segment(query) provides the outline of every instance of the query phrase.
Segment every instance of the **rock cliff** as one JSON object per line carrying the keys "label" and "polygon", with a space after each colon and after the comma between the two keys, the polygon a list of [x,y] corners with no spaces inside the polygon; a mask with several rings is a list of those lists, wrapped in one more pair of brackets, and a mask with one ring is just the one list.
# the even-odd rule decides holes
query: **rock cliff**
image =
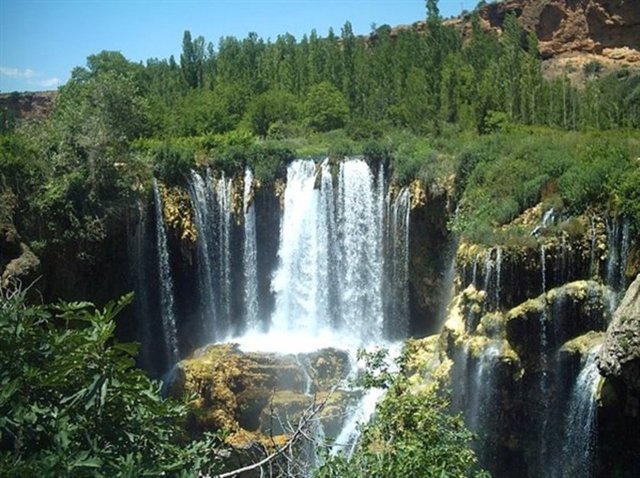
{"label": "rock cliff", "polygon": [[[640,70],[640,9],[637,2],[632,0],[507,0],[487,4],[480,7],[478,11],[483,28],[501,33],[506,15],[510,13],[516,15],[525,30],[536,34],[539,42],[539,52],[544,60],[543,69],[544,76],[551,77],[566,74],[574,81],[584,80],[583,70],[585,65],[591,62],[597,62],[603,71],[614,70],[622,67]],[[466,14],[456,19],[448,20],[448,23],[461,29],[464,38],[471,34],[471,16]]]}

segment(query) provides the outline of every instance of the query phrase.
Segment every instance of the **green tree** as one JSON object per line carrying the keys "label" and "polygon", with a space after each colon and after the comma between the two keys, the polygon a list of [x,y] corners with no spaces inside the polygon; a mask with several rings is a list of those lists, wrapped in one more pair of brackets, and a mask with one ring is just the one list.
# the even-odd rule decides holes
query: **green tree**
{"label": "green tree", "polygon": [[0,476],[17,476],[104,477],[109,476],[194,476],[199,473],[214,472],[220,461],[215,455],[221,444],[212,435],[199,442],[189,442],[181,427],[187,409],[184,404],[161,398],[160,383],[152,381],[141,371],[133,367],[137,345],[114,341],[115,317],[133,298],[130,294],[98,311],[89,302],[64,303],[52,308],[26,305],[25,291],[5,292],[0,299],[0,384]]}
{"label": "green tree", "polygon": [[297,119],[299,114],[297,98],[293,94],[280,90],[269,90],[255,98],[250,104],[247,115],[252,128],[253,132],[259,136],[266,137],[271,125],[278,121],[284,124],[289,123]]}
{"label": "green tree", "polygon": [[180,63],[184,79],[188,86],[192,88],[196,88],[202,86],[203,82],[203,69],[205,58],[205,40],[201,35],[192,41],[190,30],[186,30],[183,35],[182,52],[180,58]]}
{"label": "green tree", "polygon": [[317,131],[327,131],[343,127],[348,119],[349,113],[349,108],[346,100],[340,91],[329,82],[322,82],[322,83],[312,86],[308,92],[304,107],[305,118],[310,127]]}

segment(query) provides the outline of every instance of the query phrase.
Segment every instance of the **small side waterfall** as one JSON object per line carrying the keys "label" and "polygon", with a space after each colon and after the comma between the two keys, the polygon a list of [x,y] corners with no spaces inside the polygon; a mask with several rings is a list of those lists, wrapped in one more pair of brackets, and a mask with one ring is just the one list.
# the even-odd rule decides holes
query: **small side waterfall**
{"label": "small side waterfall", "polygon": [[629,258],[630,246],[630,221],[626,217],[623,221],[621,243],[620,252],[619,271],[619,275],[620,279],[619,286],[620,291],[626,291],[627,285],[626,266]]}
{"label": "small side waterfall", "polygon": [[217,321],[218,329],[221,333],[216,335],[218,339],[224,337],[229,333],[231,326],[231,307],[232,281],[231,258],[231,239],[232,217],[231,209],[232,197],[232,178],[226,178],[224,171],[215,183],[215,187],[217,204],[217,234],[218,246],[216,256],[219,262],[218,271],[217,294],[218,292],[218,319]]}
{"label": "small side waterfall", "polygon": [[599,346],[591,350],[584,361],[582,369],[577,378],[570,397],[565,424],[565,439],[562,450],[562,478],[576,477],[591,478],[592,472],[594,455],[596,450],[596,395],[599,382],[601,377],[598,370],[595,359],[599,352]]}
{"label": "small side waterfall", "polygon": [[[387,234],[390,247],[388,270],[388,288],[389,292],[388,307],[387,336],[399,338],[406,337],[409,327],[409,297],[406,282],[408,276],[409,252],[410,191],[406,188],[401,190],[399,194],[393,201],[389,201],[389,226]],[[379,194],[384,193],[380,190]]]}
{"label": "small side waterfall", "polygon": [[160,281],[162,323],[165,342],[166,355],[169,363],[173,364],[177,362],[179,358],[176,323],[174,305],[174,288],[169,259],[169,252],[167,244],[167,239],[164,222],[162,200],[157,182],[154,179],[153,189],[154,193],[155,207],[158,255],[158,262]]}
{"label": "small side waterfall", "polygon": [[191,171],[190,191],[194,207],[194,215],[197,228],[199,232],[197,243],[197,252],[198,288],[200,299],[200,308],[202,327],[208,341],[213,341],[215,337],[215,324],[216,310],[214,296],[214,283],[212,245],[212,233],[210,221],[212,197],[211,184],[207,185],[201,176],[196,171]]}
{"label": "small side waterfall", "polygon": [[147,230],[148,224],[146,210],[143,204],[138,203],[138,218],[133,231],[128,234],[128,253],[130,260],[130,268],[135,290],[134,304],[139,326],[140,348],[139,359],[142,366],[150,371],[156,371],[152,351],[153,340],[152,325],[152,314],[150,309],[148,268],[151,263],[149,259]]}
{"label": "small side waterfall", "polygon": [[470,430],[480,435],[487,427],[487,420],[490,415],[492,401],[495,383],[495,364],[500,352],[500,348],[498,342],[492,342],[482,350],[478,358],[472,378],[469,384],[469,392],[470,402],[467,407],[466,418],[467,424]]}
{"label": "small side waterfall", "polygon": [[250,169],[245,169],[244,184],[243,204],[244,212],[244,241],[243,254],[244,288],[245,322],[247,329],[254,330],[260,330],[261,326],[258,315],[259,310],[258,305],[258,286],[257,263],[256,222],[255,207],[253,203],[253,175]]}
{"label": "small side waterfall", "polygon": [[498,309],[500,308],[501,300],[501,290],[502,284],[501,285],[502,266],[502,248],[498,246],[496,249],[496,278],[495,301],[495,308]]}

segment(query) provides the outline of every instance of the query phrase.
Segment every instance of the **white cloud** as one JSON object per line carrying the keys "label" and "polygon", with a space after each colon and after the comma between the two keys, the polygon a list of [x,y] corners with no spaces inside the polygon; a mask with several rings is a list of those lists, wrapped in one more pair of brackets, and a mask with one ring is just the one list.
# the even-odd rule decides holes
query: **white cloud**
{"label": "white cloud", "polygon": [[61,83],[60,79],[56,77],[46,78],[41,78],[41,75],[31,68],[21,69],[12,67],[0,66],[0,76],[3,76],[11,78],[25,80],[29,84],[45,88],[57,87]]}
{"label": "white cloud", "polygon": [[0,74],[1,76],[14,77],[19,77],[19,70],[16,68],[12,68],[8,67],[0,66]]}
{"label": "white cloud", "polygon": [[46,88],[50,88],[59,86],[61,84],[61,80],[60,79],[56,77],[51,77],[53,78],[41,79],[43,80],[30,81],[30,83]]}

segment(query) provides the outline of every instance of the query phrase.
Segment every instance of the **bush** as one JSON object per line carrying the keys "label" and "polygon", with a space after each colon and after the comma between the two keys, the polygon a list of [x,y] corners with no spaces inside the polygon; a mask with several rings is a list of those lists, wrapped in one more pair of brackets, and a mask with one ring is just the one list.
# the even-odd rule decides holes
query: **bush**
{"label": "bush", "polygon": [[62,303],[53,308],[26,305],[24,290],[0,295],[0,384],[0,476],[63,476],[86,477],[113,476],[193,476],[201,472],[213,472],[219,463],[215,455],[221,444],[211,435],[199,442],[188,442],[181,426],[187,409],[185,405],[160,397],[160,383],[152,381],[140,370],[133,367],[137,345],[114,341],[115,317],[132,299],[131,293],[101,310],[86,302]]}
{"label": "bush", "polygon": [[195,164],[193,151],[187,148],[167,143],[161,146],[153,153],[154,175],[159,179],[169,185],[183,184],[189,176],[191,170]]}
{"label": "bush", "polygon": [[363,154],[366,159],[374,163],[385,163],[391,160],[392,156],[392,152],[390,148],[386,145],[376,140],[370,140],[364,144],[363,149]]}
{"label": "bush", "polygon": [[279,176],[285,176],[287,164],[295,158],[292,149],[272,143],[255,144],[249,153],[247,160],[248,165],[251,167],[256,178],[266,185],[272,183]]}
{"label": "bush", "polygon": [[354,140],[377,139],[381,138],[384,132],[384,126],[381,122],[368,119],[359,118],[351,121],[346,125],[345,130],[349,138]]}
{"label": "bush", "polygon": [[[339,455],[329,457],[319,468],[314,476],[320,478],[401,477],[440,477],[445,476],[454,478],[483,477],[489,476],[483,471],[472,471],[476,464],[476,457],[469,445],[473,435],[464,427],[462,416],[448,414],[449,401],[447,397],[431,387],[418,391],[410,390],[408,378],[403,375],[390,373],[380,353],[375,353],[367,358],[367,362],[376,366],[378,370],[369,370],[365,376],[366,383],[373,386],[382,386],[388,388],[385,398],[377,407],[375,416],[370,423],[364,426],[359,444],[351,457]],[[403,370],[403,358],[399,365]]]}

